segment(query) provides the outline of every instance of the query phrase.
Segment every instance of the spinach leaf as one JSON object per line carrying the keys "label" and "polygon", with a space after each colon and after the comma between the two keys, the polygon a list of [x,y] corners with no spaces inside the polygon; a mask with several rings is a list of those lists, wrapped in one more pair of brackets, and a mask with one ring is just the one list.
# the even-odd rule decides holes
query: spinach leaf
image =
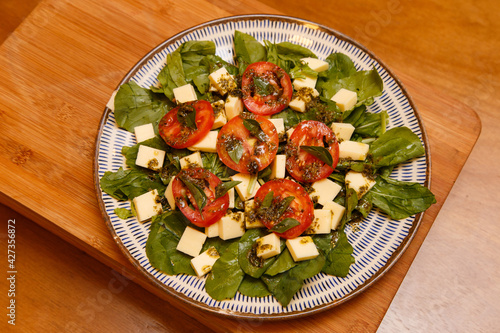
{"label": "spinach leaf", "polygon": [[185,77],[180,50],[179,51],[179,47],[177,50],[171,53],[167,54],[166,66],[168,67],[169,73],[172,80],[178,88],[179,87],[187,84]]}
{"label": "spinach leaf", "polygon": [[271,265],[269,267],[265,272],[266,275],[273,276],[283,272],[287,271],[293,267],[295,267],[297,264],[293,259],[288,249],[289,248],[285,248],[283,252],[278,256],[275,262]]}
{"label": "spinach leaf", "polygon": [[370,153],[373,157],[373,162],[376,167],[391,166],[395,165],[419,156],[425,153],[425,150],[418,136],[406,127],[396,127],[387,131],[370,145]]}
{"label": "spinach leaf", "polygon": [[256,279],[246,274],[243,280],[239,287],[238,291],[243,295],[250,297],[263,297],[267,296],[271,294],[267,288],[266,284],[260,279]]}
{"label": "spinach leaf", "polygon": [[340,53],[331,53],[325,60],[329,65],[328,70],[319,73],[318,81],[321,82],[338,79],[350,76],[357,72],[354,64],[351,59],[347,55]]}
{"label": "spinach leaf", "polygon": [[245,275],[239,264],[238,257],[238,241],[233,241],[226,249],[212,267],[212,271],[208,274],[205,285],[205,290],[213,299],[221,301],[221,300],[233,298],[237,291]]}
{"label": "spinach leaf", "polygon": [[246,231],[244,235],[240,238],[239,243],[238,258],[239,264],[243,271],[250,276],[255,278],[259,278],[276,259],[275,257],[271,257],[267,259],[262,260],[256,256],[256,248],[255,244],[257,239],[264,236],[269,233],[263,229],[251,229]]}
{"label": "spinach leaf", "polygon": [[161,96],[156,94],[149,90],[141,87],[131,80],[130,82],[123,84],[119,89],[115,97],[115,107],[114,114],[117,125],[122,128],[133,133],[136,126],[153,123],[154,128],[168,110],[168,103]]}
{"label": "spinach leaf", "polygon": [[216,153],[203,153],[202,156],[203,168],[207,169],[218,177],[222,179],[227,178],[232,174],[232,171],[225,166],[221,161]]}
{"label": "spinach leaf", "polygon": [[308,77],[317,78],[318,74],[319,73],[315,71],[310,68],[307,64],[303,64],[302,62],[298,61],[295,65],[290,71],[290,77],[291,79],[304,78]]}
{"label": "spinach leaf", "polygon": [[239,74],[243,74],[244,71],[248,65],[252,63],[266,60],[266,48],[258,41],[252,36],[248,34],[239,31],[235,31],[234,44],[235,58],[239,68]]}
{"label": "spinach leaf", "polygon": [[296,226],[300,225],[300,222],[293,218],[285,218],[268,230],[279,233],[282,233]]}
{"label": "spinach leaf", "polygon": [[262,280],[266,285],[268,289],[283,307],[286,307],[290,302],[294,295],[301,289],[303,284],[303,280],[291,274],[290,273],[291,270],[272,276],[268,276],[266,275],[262,276]]}
{"label": "spinach leaf", "polygon": [[424,211],[437,201],[435,197],[429,189],[417,183],[394,180],[386,177],[379,176],[376,180],[376,184],[368,193],[371,197],[373,205],[377,207],[392,218],[399,220]]}
{"label": "spinach leaf", "polygon": [[132,199],[153,189],[157,189],[160,196],[163,195],[166,187],[161,183],[157,174],[153,174],[150,176],[142,171],[134,170],[124,170],[123,168],[119,168],[116,172],[106,171],[100,181],[101,190],[118,200]]}
{"label": "spinach leaf", "polygon": [[195,67],[199,66],[201,62],[206,56],[211,55],[215,55],[216,49],[215,43],[212,41],[185,41],[179,48],[179,52],[181,55],[184,70],[188,69],[191,67]]}
{"label": "spinach leaf", "polygon": [[114,212],[120,219],[127,219],[135,215],[133,213],[132,211],[125,208],[116,208],[115,207]]}
{"label": "spinach leaf", "polygon": [[328,166],[332,167],[333,163],[333,159],[330,153],[325,147],[319,146],[300,146],[300,150],[301,149],[305,151],[319,159],[323,162],[327,164]]}
{"label": "spinach leaf", "polygon": [[238,67],[234,66],[234,65],[227,62],[220,57],[216,55],[206,55],[208,56],[204,57],[200,63],[200,65],[207,66],[209,70],[209,74],[223,67],[225,67],[229,74],[234,75],[238,75],[239,71]]}
{"label": "spinach leaf", "polygon": [[355,262],[355,260],[352,254],[353,252],[353,248],[349,241],[342,227],[337,233],[338,238],[336,243],[333,249],[326,254],[326,261],[322,270],[324,273],[336,276],[342,277],[346,277],[349,273],[349,269],[351,264]]}
{"label": "spinach leaf", "polygon": [[186,220],[180,212],[170,211],[153,217],[150,232],[146,244],[146,254],[152,266],[170,275],[180,274],[182,273],[192,275],[196,275],[190,264],[191,257],[181,252],[176,249],[181,236],[186,226]]}
{"label": "spinach leaf", "polygon": [[284,110],[278,113],[271,116],[271,119],[281,118],[283,119],[285,128],[288,129],[294,127],[302,121],[307,120],[317,120],[317,114],[314,110],[312,111],[307,111],[303,113],[295,111],[290,108],[285,108]]}
{"label": "spinach leaf", "polygon": [[367,111],[365,104],[357,107],[353,110],[345,117],[343,122],[352,124],[355,128],[354,133],[361,135],[363,137],[378,137],[384,133],[388,122],[388,116],[387,111],[383,111],[379,113],[372,113]]}
{"label": "spinach leaf", "polygon": [[208,90],[210,86],[209,74],[209,70],[207,66],[193,66],[184,70],[186,82],[191,84],[193,83],[201,94],[205,94]]}

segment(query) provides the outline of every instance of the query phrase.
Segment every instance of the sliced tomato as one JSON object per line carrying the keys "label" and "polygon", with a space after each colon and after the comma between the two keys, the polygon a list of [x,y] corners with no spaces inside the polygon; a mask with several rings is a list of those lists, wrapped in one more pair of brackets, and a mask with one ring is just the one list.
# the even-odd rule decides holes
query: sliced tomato
{"label": "sliced tomato", "polygon": [[[201,100],[193,102],[188,102],[178,106],[167,113],[159,122],[159,134],[168,145],[174,148],[180,149],[189,147],[203,139],[211,129],[215,119],[213,109],[211,105],[208,101]],[[182,112],[186,113],[195,111],[196,112],[195,119],[195,123],[196,127],[190,127],[178,121],[178,112]]]}
{"label": "sliced tomato", "polygon": [[[229,205],[229,197],[228,193],[216,199],[216,189],[222,182],[218,177],[206,169],[200,168],[188,168],[181,171],[173,180],[172,189],[176,205],[183,214],[194,224],[200,227],[206,227],[211,225],[221,219],[225,214]],[[200,212],[195,196],[181,179],[187,179],[194,184],[204,192],[206,197],[206,203]]]}
{"label": "sliced tomato", "polygon": [[[247,113],[233,118],[224,125],[219,132],[216,146],[218,155],[223,163],[230,168],[239,172],[249,174],[255,174],[269,165],[275,157],[278,149],[279,141],[279,137],[275,127],[272,122],[261,116]],[[263,137],[254,135],[245,127],[244,123],[245,119],[252,119],[258,122],[262,131],[266,135]]]}
{"label": "sliced tomato", "polygon": [[242,84],[243,102],[248,110],[253,113],[260,115],[271,115],[282,111],[289,103],[292,97],[293,89],[289,75],[285,71],[275,64],[268,62],[256,62],[248,66],[244,72],[242,78]]}
{"label": "sliced tomato", "polygon": [[301,223],[281,233],[275,233],[282,238],[289,239],[294,238],[302,234],[311,224],[314,218],[314,207],[311,198],[301,185],[291,180],[285,179],[276,179],[268,182],[259,188],[254,198],[254,203],[257,211],[268,193],[273,191],[273,201],[276,205],[287,197],[295,197],[283,214],[277,218],[275,213],[267,209],[263,215],[257,213],[257,217],[269,230],[287,218],[292,218]]}
{"label": "sliced tomato", "polygon": [[[302,182],[314,182],[328,177],[333,171],[338,163],[339,155],[339,146],[336,137],[331,128],[321,122],[309,120],[299,123],[293,132],[286,147],[286,168],[293,178]],[[333,161],[332,166],[330,166],[317,157],[308,152],[300,148],[300,146],[318,146],[325,147],[331,155]]]}

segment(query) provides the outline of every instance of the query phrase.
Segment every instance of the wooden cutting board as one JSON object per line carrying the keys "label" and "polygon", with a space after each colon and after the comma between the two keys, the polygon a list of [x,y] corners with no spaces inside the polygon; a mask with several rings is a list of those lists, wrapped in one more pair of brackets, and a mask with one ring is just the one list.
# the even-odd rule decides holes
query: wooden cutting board
{"label": "wooden cutting board", "polygon": [[[291,322],[237,322],[195,310],[159,291],[137,272],[121,252],[107,230],[98,207],[93,178],[93,158],[98,127],[105,106],[116,85],[131,67],[151,49],[169,37],[196,24],[225,16],[253,13],[280,14],[256,1],[244,5],[239,1],[221,1],[215,2],[200,0],[171,3],[167,1],[108,1],[104,7],[102,1],[88,0],[57,1],[49,0],[41,3],[6,42],[0,48],[0,167],[0,201],[8,205],[151,291],[168,300],[187,313],[185,320],[193,316],[215,331],[233,331],[238,329],[252,331],[265,330],[286,331]],[[373,331],[377,328],[410,265],[468,156],[480,132],[480,122],[475,113],[464,105],[432,90],[402,73],[396,73],[413,97],[427,131],[432,155],[432,190],[439,202],[429,209],[415,238],[403,256],[385,276],[366,292],[345,304],[322,313],[293,321],[295,329],[306,328],[310,331],[334,330]]]}

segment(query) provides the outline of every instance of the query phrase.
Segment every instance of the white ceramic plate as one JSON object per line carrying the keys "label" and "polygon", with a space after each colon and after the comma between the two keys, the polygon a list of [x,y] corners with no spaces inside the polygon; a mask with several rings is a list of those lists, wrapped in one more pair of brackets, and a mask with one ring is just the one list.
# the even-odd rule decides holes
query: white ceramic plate
{"label": "white ceramic plate", "polygon": [[[338,278],[321,273],[307,280],[301,291],[296,294],[288,306],[284,308],[271,296],[260,298],[249,298],[238,293],[232,300],[214,301],[204,290],[204,279],[186,275],[168,276],[153,268],[149,263],[145,253],[145,245],[151,223],[139,223],[136,218],[121,220],[113,212],[116,207],[130,208],[129,202],[119,202],[100,190],[98,183],[105,171],[115,171],[125,163],[120,148],[136,144],[134,135],[116,126],[113,112],[106,107],[103,117],[96,148],[95,171],[96,188],[103,214],[112,234],[120,247],[133,264],[157,286],[169,294],[204,310],[233,317],[269,319],[280,319],[307,315],[330,308],[352,298],[370,286],[392,266],[406,248],[417,230],[423,214],[396,221],[374,209],[355,232],[348,225],[346,232],[353,247],[356,261],[351,267],[347,278]],[[156,83],[156,76],[164,65],[167,53],[174,51],[180,44],[188,40],[213,40],[216,45],[216,54],[233,63],[233,38],[235,29],[250,34],[260,41],[267,40],[274,42],[289,41],[309,48],[321,59],[325,59],[331,52],[341,52],[348,55],[354,62],[358,70],[376,68],[384,82],[384,92],[368,109],[373,112],[387,111],[390,117],[389,127],[407,126],[420,137],[426,148],[427,155],[402,164],[390,176],[399,180],[418,182],[428,187],[430,178],[430,163],[428,145],[420,118],[410,98],[401,84],[385,65],[366,49],[354,41],[327,27],[311,22],[289,17],[277,16],[246,15],[215,20],[192,28],[170,38],[146,55],[128,74],[120,84],[133,80],[141,86],[148,88]]]}

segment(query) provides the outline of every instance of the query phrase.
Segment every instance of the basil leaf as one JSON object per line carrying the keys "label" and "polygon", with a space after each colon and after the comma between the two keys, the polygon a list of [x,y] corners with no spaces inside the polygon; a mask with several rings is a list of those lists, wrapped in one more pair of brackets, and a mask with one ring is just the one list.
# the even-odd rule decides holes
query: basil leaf
{"label": "basil leaf", "polygon": [[331,167],[333,166],[333,159],[330,153],[325,147],[319,146],[300,146],[300,150],[301,149],[309,153],[319,159],[326,164]]}
{"label": "basil leaf", "polygon": [[264,80],[259,77],[254,77],[253,79],[253,83],[255,88],[255,92],[259,95],[264,96],[270,95],[274,91],[274,87],[268,82]]}
{"label": "basil leaf", "polygon": [[258,210],[258,215],[263,215],[265,214],[265,210],[270,208],[272,204],[274,197],[274,193],[275,192],[271,191],[267,193],[262,202]]}
{"label": "basil leaf", "polygon": [[215,195],[216,193],[215,199],[219,198],[225,195],[230,189],[235,187],[236,186],[242,182],[240,181],[231,181],[227,182],[223,182],[218,185],[215,189]]}
{"label": "basil leaf", "polygon": [[193,196],[200,212],[206,206],[208,199],[204,191],[189,178],[191,177],[189,177],[184,174],[179,174],[178,177],[186,186]]}
{"label": "basil leaf", "polygon": [[196,109],[191,105],[190,105],[185,104],[180,106],[177,112],[177,119],[181,125],[182,125],[191,129],[196,130],[197,130],[196,120]]}
{"label": "basil leaf", "polygon": [[242,144],[240,141],[236,140],[234,140],[231,145],[230,147],[231,148],[227,150],[228,154],[232,160],[236,163],[240,163],[239,162],[243,154],[244,149]]}
{"label": "basil leaf", "polygon": [[264,142],[269,140],[267,135],[265,134],[260,125],[256,120],[252,119],[243,119],[243,124],[248,131],[253,135],[259,139],[259,140]]}
{"label": "basil leaf", "polygon": [[279,202],[277,210],[277,216],[278,218],[282,216],[291,203],[295,198],[294,196],[288,196]]}
{"label": "basil leaf", "polygon": [[282,233],[296,226],[300,225],[300,222],[293,218],[286,218],[268,230],[279,233]]}

